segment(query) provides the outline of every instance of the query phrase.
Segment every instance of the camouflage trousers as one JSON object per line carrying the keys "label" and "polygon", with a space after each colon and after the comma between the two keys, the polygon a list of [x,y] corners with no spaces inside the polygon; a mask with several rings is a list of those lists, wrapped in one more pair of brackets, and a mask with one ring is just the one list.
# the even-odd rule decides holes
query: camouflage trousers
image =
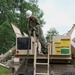
{"label": "camouflage trousers", "polygon": [[31,35],[32,36],[33,36],[33,32],[35,29],[35,32],[36,36],[41,44],[42,48],[46,48],[46,44],[47,45],[45,41],[45,38],[44,37],[42,27],[41,29],[40,25],[35,26],[37,27],[30,28],[29,32]]}

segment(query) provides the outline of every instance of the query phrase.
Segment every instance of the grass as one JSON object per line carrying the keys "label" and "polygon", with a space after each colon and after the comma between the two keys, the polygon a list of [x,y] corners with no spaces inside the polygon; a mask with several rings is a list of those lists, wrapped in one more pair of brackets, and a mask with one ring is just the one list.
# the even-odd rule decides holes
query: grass
{"label": "grass", "polygon": [[3,68],[5,67],[0,66],[0,75],[10,75],[10,73],[9,69]]}

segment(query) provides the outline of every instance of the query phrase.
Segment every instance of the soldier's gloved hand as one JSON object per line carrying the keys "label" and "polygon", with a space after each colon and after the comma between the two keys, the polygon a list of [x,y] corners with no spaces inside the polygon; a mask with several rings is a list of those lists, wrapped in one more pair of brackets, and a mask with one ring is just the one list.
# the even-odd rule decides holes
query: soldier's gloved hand
{"label": "soldier's gloved hand", "polygon": [[37,28],[33,27],[33,31],[36,31],[36,29]]}

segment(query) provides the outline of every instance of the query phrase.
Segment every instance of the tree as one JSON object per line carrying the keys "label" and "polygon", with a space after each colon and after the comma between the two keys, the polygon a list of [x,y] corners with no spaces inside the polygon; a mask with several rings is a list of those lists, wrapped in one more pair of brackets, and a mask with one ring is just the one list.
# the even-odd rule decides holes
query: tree
{"label": "tree", "polygon": [[21,31],[22,32],[26,32],[27,34],[27,23],[28,21],[26,17],[25,13],[27,10],[31,10],[35,16],[37,16],[39,19],[42,27],[44,23],[45,25],[45,22],[42,18],[44,14],[43,13],[41,9],[40,11],[40,8],[38,6],[38,0],[28,0],[30,1],[24,0],[0,0],[0,53],[4,53],[8,50],[14,45],[15,45],[15,35],[13,30],[11,26],[11,23],[13,23],[18,26]]}
{"label": "tree", "polygon": [[55,28],[51,28],[47,33],[46,38],[48,43],[52,38],[52,36],[56,36],[60,34],[59,33]]}

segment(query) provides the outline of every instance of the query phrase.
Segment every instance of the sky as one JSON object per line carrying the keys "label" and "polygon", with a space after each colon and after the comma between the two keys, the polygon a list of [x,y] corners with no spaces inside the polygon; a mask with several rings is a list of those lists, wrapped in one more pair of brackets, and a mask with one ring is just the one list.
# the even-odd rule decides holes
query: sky
{"label": "sky", "polygon": [[[47,34],[47,30],[48,32],[50,28],[55,28],[59,33],[61,35],[68,32],[72,27],[74,23],[75,25],[75,0],[38,0],[39,2],[38,3],[39,7],[44,13],[43,19],[47,22],[46,23],[42,29],[43,29],[44,36],[45,35]],[[75,37],[75,29],[72,34],[72,38]]]}

